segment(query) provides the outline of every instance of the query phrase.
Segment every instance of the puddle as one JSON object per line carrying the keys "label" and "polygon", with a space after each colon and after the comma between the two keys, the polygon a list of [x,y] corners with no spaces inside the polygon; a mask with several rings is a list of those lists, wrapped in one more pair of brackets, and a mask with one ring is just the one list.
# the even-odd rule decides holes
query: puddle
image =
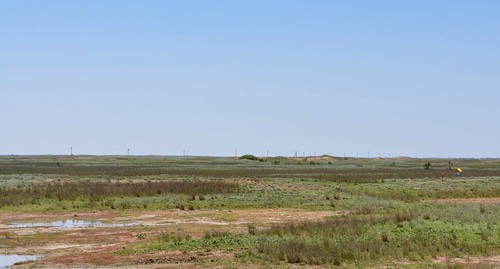
{"label": "puddle", "polygon": [[32,260],[36,260],[40,258],[39,256],[33,256],[17,255],[11,254],[13,255],[0,254],[0,269],[7,268],[7,267],[15,264],[16,263],[28,261]]}
{"label": "puddle", "polygon": [[10,224],[11,227],[20,228],[48,227],[69,228],[74,228],[95,227],[119,227],[136,225],[139,224],[135,222],[127,223],[104,223],[98,220],[88,220],[76,219],[78,220],[71,219],[67,219],[69,220],[64,220],[48,222],[34,222],[18,223],[14,223]]}

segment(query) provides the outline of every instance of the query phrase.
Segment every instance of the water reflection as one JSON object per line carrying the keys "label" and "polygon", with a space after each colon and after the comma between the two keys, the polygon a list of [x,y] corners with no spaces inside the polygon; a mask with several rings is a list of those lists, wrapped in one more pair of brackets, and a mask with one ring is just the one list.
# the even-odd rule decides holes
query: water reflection
{"label": "water reflection", "polygon": [[12,254],[6,255],[8,254],[0,254],[0,269],[3,269],[15,264],[16,263],[28,261],[32,260],[36,260],[40,258],[39,256],[16,255]]}
{"label": "water reflection", "polygon": [[15,223],[9,224],[16,228],[22,228],[45,227],[51,227],[72,228],[95,227],[118,227],[135,225],[138,224],[133,222],[131,223],[104,223],[98,220],[94,220],[72,219],[66,220],[61,220],[49,222],[33,222],[19,223]]}

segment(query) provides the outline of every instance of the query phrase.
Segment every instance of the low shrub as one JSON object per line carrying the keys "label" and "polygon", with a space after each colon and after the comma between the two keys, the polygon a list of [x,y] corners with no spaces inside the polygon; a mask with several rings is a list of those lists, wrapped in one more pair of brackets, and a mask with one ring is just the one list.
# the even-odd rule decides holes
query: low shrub
{"label": "low shrub", "polygon": [[245,159],[255,161],[259,160],[259,158],[253,155],[249,154],[244,154],[246,155],[241,156],[240,159]]}

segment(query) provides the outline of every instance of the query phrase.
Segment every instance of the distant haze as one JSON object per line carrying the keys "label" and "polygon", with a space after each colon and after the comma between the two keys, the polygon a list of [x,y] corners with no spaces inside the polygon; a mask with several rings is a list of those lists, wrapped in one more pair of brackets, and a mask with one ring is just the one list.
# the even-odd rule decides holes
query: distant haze
{"label": "distant haze", "polygon": [[500,157],[500,1],[290,1],[28,1],[6,0],[0,2],[0,154],[69,154],[72,146],[74,154],[126,154],[129,147],[132,154],[183,155],[208,155],[229,156],[246,154],[298,156],[327,154],[366,157],[386,156],[445,157]]}

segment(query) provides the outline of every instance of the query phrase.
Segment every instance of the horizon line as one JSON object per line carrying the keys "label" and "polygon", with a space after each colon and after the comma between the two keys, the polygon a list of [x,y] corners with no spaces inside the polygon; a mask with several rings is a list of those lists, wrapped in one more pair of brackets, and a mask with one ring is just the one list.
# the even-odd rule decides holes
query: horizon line
{"label": "horizon line", "polygon": [[[222,155],[175,155],[153,154],[132,154],[128,155],[124,154],[71,154],[73,155],[65,154],[0,154],[0,158],[7,157],[123,157],[153,157],[176,158],[227,158],[238,159],[246,154],[236,156]],[[438,157],[432,156],[426,157],[404,156],[406,155],[398,156],[379,156],[369,157],[343,156],[324,154],[320,155],[292,156],[279,155],[271,156],[264,156],[254,155],[263,158],[308,158],[329,157],[343,159],[398,159],[402,158],[417,159],[462,159],[460,160],[469,159],[483,159],[498,160],[500,157]]]}

